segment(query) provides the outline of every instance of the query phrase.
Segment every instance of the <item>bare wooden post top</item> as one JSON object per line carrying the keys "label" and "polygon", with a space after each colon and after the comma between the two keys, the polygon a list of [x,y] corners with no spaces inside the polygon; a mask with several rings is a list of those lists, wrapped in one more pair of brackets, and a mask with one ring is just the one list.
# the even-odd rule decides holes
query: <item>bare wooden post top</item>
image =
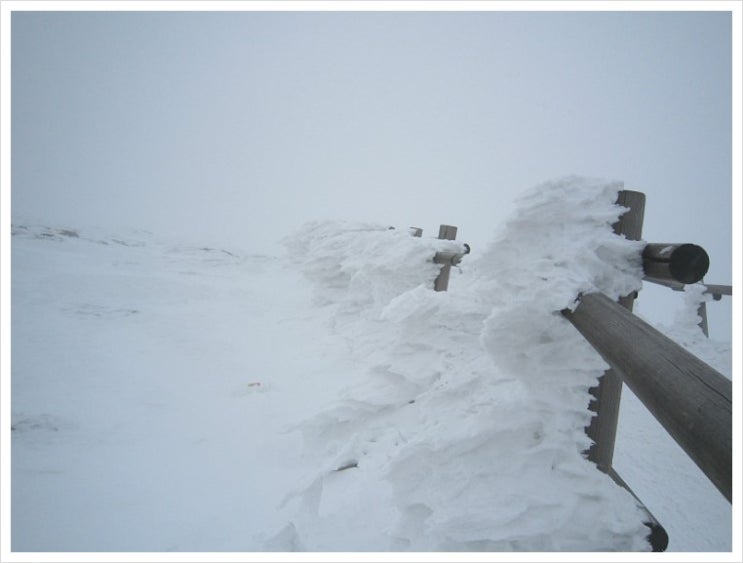
{"label": "bare wooden post top", "polygon": [[624,234],[629,240],[641,240],[643,227],[645,204],[646,198],[644,193],[630,190],[619,191],[616,203],[630,210],[621,216],[618,222],[613,225],[614,229],[617,234]]}
{"label": "bare wooden post top", "polygon": [[438,238],[445,240],[455,240],[457,233],[457,227],[449,225],[440,225]]}
{"label": "bare wooden post top", "polygon": [[[458,228],[456,226],[448,225],[440,225],[438,239],[445,240],[455,240],[456,238]],[[417,227],[409,227],[410,234],[414,237],[421,237],[424,229]]]}

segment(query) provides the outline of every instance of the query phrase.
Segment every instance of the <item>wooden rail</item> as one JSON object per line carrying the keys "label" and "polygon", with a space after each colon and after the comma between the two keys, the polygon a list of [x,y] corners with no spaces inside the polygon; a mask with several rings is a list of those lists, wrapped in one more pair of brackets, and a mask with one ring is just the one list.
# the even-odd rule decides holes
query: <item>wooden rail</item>
{"label": "wooden rail", "polygon": [[[703,283],[702,285],[705,289],[704,293],[711,294],[716,301],[721,299],[723,295],[728,296],[732,296],[732,286],[728,285],[712,284],[707,284]],[[686,284],[677,281],[654,278],[646,275],[643,279],[648,282],[659,285],[662,285],[676,291],[684,291]]]}
{"label": "wooden rail", "polygon": [[660,243],[650,243],[645,246],[642,254],[644,275],[650,278],[685,284],[691,284],[699,282],[708,271],[710,263],[709,257],[702,247],[692,244]]}
{"label": "wooden rail", "polygon": [[726,498],[732,503],[732,383],[724,376],[612,300],[600,293],[583,295],[575,312],[563,311],[564,315],[594,347]]}

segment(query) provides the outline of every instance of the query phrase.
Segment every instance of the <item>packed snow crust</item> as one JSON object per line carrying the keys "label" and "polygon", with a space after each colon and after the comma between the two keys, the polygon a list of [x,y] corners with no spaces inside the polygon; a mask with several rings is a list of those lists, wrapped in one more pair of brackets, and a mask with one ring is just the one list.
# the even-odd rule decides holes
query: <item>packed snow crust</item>
{"label": "packed snow crust", "polygon": [[[452,273],[448,292],[432,291],[439,268],[431,260],[438,251],[464,252],[461,242],[414,237],[404,228],[345,222],[313,222],[285,239],[286,258],[241,253],[237,250],[164,242],[142,231],[127,236],[18,224],[13,227],[12,550],[27,551],[648,551],[646,516],[632,496],[586,460],[589,390],[607,366],[559,312],[574,307],[579,294],[599,290],[614,298],[641,288],[640,244],[613,234],[611,226],[625,210],[614,203],[620,184],[569,176],[534,188],[519,199],[517,211],[488,249],[475,249]],[[730,347],[706,340],[695,326],[699,296],[691,288],[676,330],[678,339],[730,376]]]}

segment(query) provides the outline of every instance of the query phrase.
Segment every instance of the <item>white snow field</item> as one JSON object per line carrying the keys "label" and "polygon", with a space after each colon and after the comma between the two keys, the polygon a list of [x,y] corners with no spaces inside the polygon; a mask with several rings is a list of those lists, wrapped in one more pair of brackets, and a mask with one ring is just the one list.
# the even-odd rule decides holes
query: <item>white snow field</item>
{"label": "white snow field", "polygon": [[[611,226],[624,210],[613,203],[621,185],[569,176],[534,188],[518,201],[518,210],[488,249],[475,249],[452,274],[448,292],[434,292],[436,250],[462,250],[460,242],[412,237],[405,226],[312,222],[285,239],[286,256],[273,256],[162,240],[155,234],[76,230],[74,225],[12,225],[12,551],[188,552],[335,551],[649,551],[643,513],[632,496],[586,460],[589,389],[607,366],[559,311],[574,306],[579,292],[601,291],[614,298],[641,288],[640,244],[612,234]],[[669,551],[730,551],[731,507],[625,387],[614,465],[670,535]],[[663,330],[730,378],[731,344],[707,340],[696,326],[695,309],[702,296],[691,289],[675,326]]]}

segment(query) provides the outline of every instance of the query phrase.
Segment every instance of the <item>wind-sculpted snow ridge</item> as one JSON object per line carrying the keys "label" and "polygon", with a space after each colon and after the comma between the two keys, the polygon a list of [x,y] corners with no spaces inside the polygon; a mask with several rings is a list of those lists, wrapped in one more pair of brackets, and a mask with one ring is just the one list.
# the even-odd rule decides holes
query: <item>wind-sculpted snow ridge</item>
{"label": "wind-sculpted snow ridge", "polygon": [[613,234],[611,226],[625,210],[614,204],[620,184],[570,177],[536,187],[519,200],[519,209],[494,244],[479,259],[468,257],[464,274],[453,273],[449,292],[433,292],[432,281],[439,269],[429,261],[442,242],[370,225],[313,223],[286,241],[291,255],[315,283],[317,302],[334,308],[334,330],[345,339],[360,367],[338,402],[303,423],[309,471],[306,482],[285,500],[289,523],[266,546],[274,550],[411,551],[554,551],[649,550],[644,515],[633,498],[582,456],[589,443],[583,430],[590,420],[588,391],[607,366],[561,314],[583,292],[602,291],[613,298],[639,288],[641,282],[640,245]]}

